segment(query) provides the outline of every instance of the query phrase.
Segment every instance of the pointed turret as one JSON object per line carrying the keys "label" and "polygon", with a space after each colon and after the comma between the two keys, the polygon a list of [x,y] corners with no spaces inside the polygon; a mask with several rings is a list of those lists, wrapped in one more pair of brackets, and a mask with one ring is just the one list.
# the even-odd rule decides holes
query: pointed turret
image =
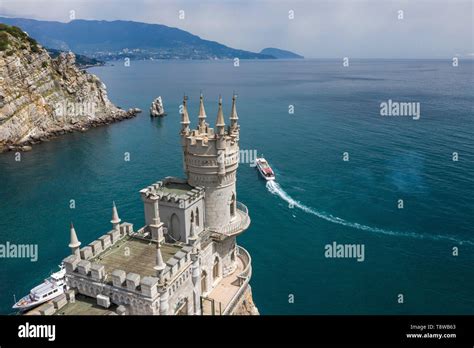
{"label": "pointed turret", "polygon": [[237,97],[235,93],[234,92],[232,99],[232,108],[230,117],[231,125],[230,124],[231,131],[238,131],[238,117],[236,107],[236,99]]}
{"label": "pointed turret", "polygon": [[204,106],[203,95],[201,92],[200,97],[200,101],[199,114],[198,119],[199,117],[199,122],[198,129],[199,133],[206,133],[206,114]]}
{"label": "pointed turret", "polygon": [[181,124],[181,132],[182,134],[186,134],[190,131],[189,130],[190,121],[187,109],[187,96],[184,96],[183,99],[183,108]]}
{"label": "pointed turret", "polygon": [[220,95],[219,97],[219,102],[217,119],[216,124],[217,134],[220,135],[224,135],[225,129],[225,122],[222,107],[222,99]]}
{"label": "pointed turret", "polygon": [[71,221],[70,234],[70,239],[69,248],[71,248],[71,253],[77,257],[80,257],[79,246],[80,248],[81,242],[78,240],[77,235],[73,224]]}
{"label": "pointed turret", "polygon": [[190,235],[188,239],[189,239],[189,244],[194,245],[198,238],[197,235],[195,231],[195,228],[194,223],[191,223],[190,231]]}
{"label": "pointed turret", "polygon": [[165,268],[166,267],[164,262],[163,259],[161,251],[161,243],[159,242],[157,243],[156,256],[156,264],[154,268],[154,270],[156,270],[158,276],[160,276],[162,272]]}
{"label": "pointed turret", "polygon": [[119,217],[118,212],[116,207],[115,202],[113,202],[112,217],[111,222],[113,226],[113,229],[118,231],[120,227],[119,223],[120,225],[121,220]]}

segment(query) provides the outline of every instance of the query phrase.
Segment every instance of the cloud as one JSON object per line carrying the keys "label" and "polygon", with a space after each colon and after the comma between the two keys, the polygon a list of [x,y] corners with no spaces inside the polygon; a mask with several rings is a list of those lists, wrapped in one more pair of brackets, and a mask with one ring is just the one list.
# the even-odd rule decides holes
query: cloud
{"label": "cloud", "polygon": [[[356,58],[449,58],[460,52],[463,56],[474,50],[473,35],[473,2],[469,0],[435,0],[431,1],[387,0],[311,0],[289,1],[249,0],[233,1],[211,0],[189,1],[117,0],[1,0],[0,13],[11,16],[62,21],[67,23],[71,11],[75,11],[76,18],[114,20],[121,19],[163,24],[187,30],[206,39],[217,41],[232,47],[255,51],[268,47],[275,47],[292,50],[307,57],[338,58],[346,56]],[[185,19],[179,19],[179,10],[184,10]],[[288,12],[294,10],[295,19],[289,19]],[[399,10],[403,10],[403,19],[398,19]]]}

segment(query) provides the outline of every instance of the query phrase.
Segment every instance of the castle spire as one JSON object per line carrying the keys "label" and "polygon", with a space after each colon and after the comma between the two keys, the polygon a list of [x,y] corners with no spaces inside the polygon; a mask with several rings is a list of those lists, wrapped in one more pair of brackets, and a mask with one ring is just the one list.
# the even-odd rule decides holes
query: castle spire
{"label": "castle spire", "polygon": [[232,131],[234,131],[238,130],[238,117],[236,107],[236,99],[237,97],[235,93],[234,92],[232,99],[232,107],[230,119],[231,121],[231,125],[230,127]]}
{"label": "castle spire", "polygon": [[192,222],[190,228],[190,232],[189,241],[193,246],[197,240],[197,235],[195,229],[194,222]]}
{"label": "castle spire", "polygon": [[203,94],[201,92],[200,97],[200,101],[199,114],[198,119],[199,117],[199,123],[198,127],[199,133],[206,133],[206,123],[205,121],[207,116],[205,111],[203,98]]}
{"label": "castle spire", "polygon": [[164,262],[163,259],[161,251],[161,243],[159,242],[157,242],[156,255],[156,265],[154,268],[154,270],[156,270],[158,276],[160,276],[162,272],[165,268],[166,267]]}
{"label": "castle spire", "polygon": [[223,97],[219,96],[219,102],[217,119],[216,123],[217,133],[219,135],[224,135],[225,128],[225,124],[223,112],[222,107],[222,98]]}
{"label": "castle spire", "polygon": [[70,242],[68,246],[72,249],[71,250],[72,254],[80,258],[80,253],[79,248],[81,244],[81,243],[78,239],[73,223],[71,221],[70,234]]}
{"label": "castle spire", "polygon": [[112,223],[113,227],[113,229],[118,231],[120,227],[119,226],[121,220],[119,217],[117,209],[114,201],[113,200],[112,218],[110,222]]}
{"label": "castle spire", "polygon": [[189,131],[189,126],[190,122],[186,104],[187,102],[187,97],[186,94],[183,98],[183,108],[181,124],[181,133],[183,134],[187,134]]}

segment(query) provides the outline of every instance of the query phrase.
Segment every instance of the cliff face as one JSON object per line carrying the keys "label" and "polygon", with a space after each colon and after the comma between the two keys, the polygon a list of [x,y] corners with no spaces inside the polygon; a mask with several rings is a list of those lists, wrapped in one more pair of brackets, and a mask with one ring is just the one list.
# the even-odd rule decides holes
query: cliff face
{"label": "cliff face", "polygon": [[253,300],[252,293],[250,286],[249,286],[245,292],[241,301],[232,314],[235,315],[259,315],[259,313],[258,309],[255,305]]}
{"label": "cliff face", "polygon": [[18,28],[0,25],[0,151],[19,148],[24,149],[30,145],[44,140],[49,137],[77,130],[84,130],[88,128],[126,118],[132,117],[140,110],[136,109],[125,111],[117,108],[108,99],[105,85],[94,75],[79,70],[75,65],[75,56],[71,53],[63,53],[55,59],[51,59],[47,52]]}

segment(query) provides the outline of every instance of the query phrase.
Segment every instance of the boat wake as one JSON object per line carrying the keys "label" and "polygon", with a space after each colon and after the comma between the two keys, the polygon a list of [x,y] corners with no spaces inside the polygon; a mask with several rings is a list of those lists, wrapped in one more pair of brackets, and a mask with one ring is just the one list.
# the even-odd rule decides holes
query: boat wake
{"label": "boat wake", "polygon": [[267,181],[266,186],[269,192],[279,197],[294,207],[298,208],[303,211],[325,220],[329,222],[360,230],[369,232],[394,236],[400,236],[420,239],[441,240],[453,242],[459,244],[463,244],[474,245],[474,241],[464,240],[454,237],[442,235],[432,235],[409,232],[403,232],[387,230],[381,228],[373,227],[345,220],[327,213],[318,211],[295,200],[285,191],[281,187],[276,181]]}

